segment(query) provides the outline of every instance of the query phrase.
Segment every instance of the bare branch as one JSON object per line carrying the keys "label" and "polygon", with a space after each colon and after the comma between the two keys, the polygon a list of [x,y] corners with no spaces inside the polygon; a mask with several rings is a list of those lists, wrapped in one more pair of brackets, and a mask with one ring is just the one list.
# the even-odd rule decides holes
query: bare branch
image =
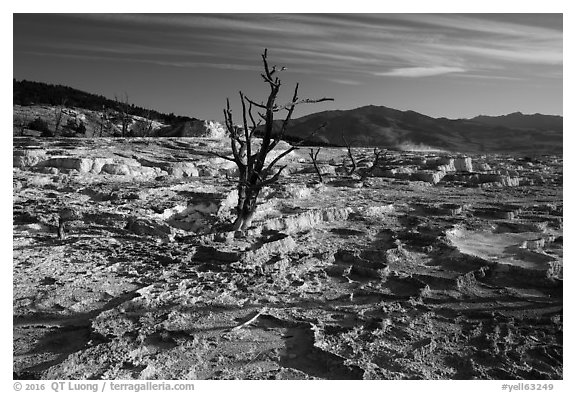
{"label": "bare branch", "polygon": [[276,182],[277,182],[280,176],[282,171],[286,168],[286,164],[285,166],[283,166],[277,171],[275,175],[268,179],[261,182],[258,186],[261,187],[267,186]]}
{"label": "bare branch", "polygon": [[230,108],[229,99],[227,99],[227,106],[223,111],[225,120],[225,124],[227,132],[230,136],[234,135],[233,134],[233,127],[232,116]]}
{"label": "bare branch", "polygon": [[353,174],[356,169],[356,162],[353,155],[351,150],[351,146],[346,139],[344,135],[344,133],[341,134],[341,135],[344,142],[347,148],[348,155],[351,161],[352,165],[352,167],[350,171],[348,171],[348,174],[349,176]]}
{"label": "bare branch", "polygon": [[[263,187],[278,181],[286,165],[277,170],[273,170],[279,161],[296,149],[308,139],[305,139],[281,152],[268,165],[266,162],[267,156],[279,143],[284,138],[295,107],[300,104],[333,100],[328,98],[314,99],[298,99],[298,84],[296,85],[292,99],[288,104],[280,106],[275,103],[282,83],[276,75],[286,68],[268,64],[267,49],[262,55],[263,70],[262,77],[270,89],[266,102],[256,102],[240,92],[242,107],[242,130],[234,124],[229,100],[226,101],[226,107],[224,113],[226,129],[231,145],[233,157],[212,153],[216,156],[236,163],[239,173],[236,181],[238,191],[237,216],[232,228],[236,230],[243,230],[250,227],[257,204],[258,195]],[[273,138],[274,126],[274,114],[282,110],[288,111],[278,132]],[[258,146],[253,145],[253,138],[257,131],[262,133],[262,143]],[[311,137],[326,125],[324,124],[312,133]],[[230,179],[227,173],[225,178]],[[251,112],[255,108],[255,113]]]}
{"label": "bare branch", "polygon": [[[269,170],[281,159],[288,154],[297,149],[306,142],[310,140],[313,136],[323,128],[325,127],[327,123],[325,122],[316,129],[305,138],[296,143],[292,144],[292,146],[288,149],[278,156],[268,165],[267,170]],[[279,139],[278,139],[274,141],[274,146],[281,140]]]}
{"label": "bare branch", "polygon": [[219,154],[219,153],[214,152],[210,152],[210,154],[211,154],[218,157],[229,161],[237,163],[236,162],[236,160],[234,158]]}
{"label": "bare branch", "polygon": [[[292,106],[288,111],[288,113],[283,121],[281,129],[278,135],[273,142],[270,147],[269,151],[275,147],[284,136],[286,130],[290,119],[294,110],[295,106]],[[295,87],[293,95],[292,102],[294,102],[298,100],[298,98],[297,93],[298,95],[299,84],[297,83]]]}
{"label": "bare branch", "polygon": [[252,100],[247,97],[245,97],[246,99],[250,104],[263,109],[266,109],[266,106],[264,104],[260,103],[258,103]]}
{"label": "bare branch", "polygon": [[[250,165],[251,150],[251,146],[252,142],[250,136],[250,132],[248,127],[245,98],[242,92],[240,92],[240,96],[242,104],[243,122],[245,143],[246,157],[246,165]],[[242,156],[242,154],[239,155]]]}
{"label": "bare branch", "polygon": [[[261,120],[258,121],[258,123],[256,123],[252,113],[252,103],[250,103],[249,106],[248,112],[252,125],[251,131],[250,132],[248,136],[248,139],[251,139],[258,126],[261,124]],[[248,153],[248,157],[250,158],[251,157],[250,153]]]}
{"label": "bare branch", "polygon": [[320,153],[320,149],[319,147],[315,153],[313,148],[311,148],[309,154],[313,162],[314,167],[317,174],[319,178],[320,183],[323,183],[323,178],[321,173],[318,167],[317,162],[317,158],[319,151]]}
{"label": "bare branch", "polygon": [[236,128],[233,123],[232,112],[230,109],[229,99],[227,99],[227,107],[228,108],[224,109],[225,123],[226,129],[229,137],[240,144],[244,143],[243,142],[240,138],[236,129]]}
{"label": "bare branch", "polygon": [[271,170],[274,165],[285,156],[293,151],[297,149],[297,147],[295,146],[291,146],[290,148],[286,150],[275,158],[267,167],[267,171]]}
{"label": "bare branch", "polygon": [[280,85],[280,80],[277,78],[273,79],[272,76],[275,71],[275,69],[274,68],[272,72],[268,66],[267,57],[267,51],[266,49],[264,53],[262,56],[265,72],[265,73],[261,75],[266,82],[269,83],[272,90],[277,89],[279,89]]}
{"label": "bare branch", "polygon": [[372,170],[377,167],[380,157],[383,151],[380,149],[375,147],[373,151],[374,155],[374,160],[371,169]]}
{"label": "bare branch", "polygon": [[295,106],[302,104],[315,103],[323,102],[328,101],[334,101],[334,99],[333,98],[329,98],[323,97],[324,98],[316,99],[302,99],[290,102],[286,104],[279,106],[275,106],[275,111],[286,110],[288,110]]}
{"label": "bare branch", "polygon": [[265,120],[264,133],[261,144],[258,157],[255,163],[254,169],[259,173],[265,165],[265,160],[266,156],[269,152],[268,148],[269,148],[273,129],[274,121],[273,107],[279,90],[280,84],[271,87],[271,91],[268,98],[266,106],[267,107],[266,112]]}
{"label": "bare branch", "polygon": [[[312,138],[329,123],[325,122],[324,122],[307,136],[307,137],[297,142],[293,143],[292,142],[292,146],[297,148],[301,146],[305,143],[311,141]],[[274,147],[275,147],[277,143],[275,139],[274,144],[275,142]],[[277,139],[279,143],[281,139]]]}
{"label": "bare branch", "polygon": [[[236,161],[242,165],[244,165],[242,158],[242,153],[241,153],[243,145],[242,144],[240,140],[240,143],[238,138],[231,138],[231,142],[232,152]],[[237,145],[239,144],[240,146]]]}

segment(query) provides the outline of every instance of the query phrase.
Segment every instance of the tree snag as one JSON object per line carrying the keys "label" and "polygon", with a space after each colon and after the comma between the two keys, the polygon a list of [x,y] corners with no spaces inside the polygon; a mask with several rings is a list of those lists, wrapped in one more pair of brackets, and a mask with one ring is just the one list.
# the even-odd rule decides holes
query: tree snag
{"label": "tree snag", "polygon": [[[276,101],[281,85],[281,80],[275,75],[286,68],[269,67],[266,50],[265,48],[262,58],[264,71],[261,76],[270,89],[266,102],[257,102],[247,97],[240,91],[239,93],[242,106],[242,126],[236,126],[233,122],[232,113],[228,99],[224,111],[225,125],[231,144],[233,157],[212,153],[217,156],[235,163],[238,169],[238,178],[237,182],[238,198],[235,221],[232,229],[242,231],[250,227],[256,209],[258,196],[262,188],[277,181],[286,165],[274,170],[275,165],[284,157],[297,148],[297,144],[292,146],[277,156],[270,162],[266,162],[267,155],[273,150],[284,137],[295,107],[300,104],[333,101],[333,98],[309,99],[299,99],[298,94],[298,84],[296,84],[291,101],[283,105],[277,105]],[[278,132],[273,136],[274,114],[281,111],[287,112]],[[262,126],[263,130],[262,140],[259,146],[254,143],[256,129]],[[259,117],[257,122],[254,116],[254,109]]]}
{"label": "tree snag", "polygon": [[66,238],[65,229],[65,221],[61,218],[58,219],[58,224],[57,235],[59,240],[63,240]]}
{"label": "tree snag", "polygon": [[130,115],[130,107],[128,94],[125,91],[124,96],[124,100],[120,101],[116,95],[115,100],[117,109],[120,113],[121,119],[121,137],[128,137],[128,130],[131,123],[132,119]]}
{"label": "tree snag", "polygon": [[356,162],[351,150],[351,146],[344,136],[343,132],[342,135],[341,135],[346,147],[347,147],[347,152],[349,157],[351,161],[352,167],[348,172],[348,176],[350,176],[355,172],[356,168]]}
{"label": "tree snag", "polygon": [[323,183],[323,178],[319,168],[317,164],[317,158],[319,151],[320,153],[320,148],[317,149],[315,153],[314,151],[315,150],[311,148],[309,154],[309,155],[311,158],[316,172],[319,178],[320,183]]}
{"label": "tree snag", "polygon": [[77,220],[81,217],[78,212],[70,208],[64,208],[59,211],[58,220],[58,224],[57,235],[60,240],[65,240],[66,236],[66,222]]}
{"label": "tree snag", "polygon": [[383,152],[385,157],[386,155],[385,151],[377,147],[376,146],[373,150],[374,157],[372,163],[371,167],[362,172],[361,178],[364,180],[366,177],[374,175],[373,174],[373,173],[378,167],[381,156]]}
{"label": "tree snag", "polygon": [[378,166],[380,158],[381,155],[384,151],[376,147],[375,147],[373,151],[374,157],[373,163],[368,172],[369,173],[371,174]]}
{"label": "tree snag", "polygon": [[62,98],[61,101],[60,105],[59,105],[54,108],[55,126],[54,132],[54,136],[57,136],[62,120],[63,114],[63,109],[66,104],[67,100],[66,98]]}

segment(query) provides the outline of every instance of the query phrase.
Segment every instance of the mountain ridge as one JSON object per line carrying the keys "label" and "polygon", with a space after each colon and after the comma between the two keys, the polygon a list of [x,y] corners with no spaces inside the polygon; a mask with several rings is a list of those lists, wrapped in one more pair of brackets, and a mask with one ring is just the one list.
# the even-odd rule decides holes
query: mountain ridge
{"label": "mountain ridge", "polygon": [[558,115],[547,115],[539,113],[530,114],[526,114],[517,111],[509,114],[494,116],[480,115],[473,118],[470,120],[478,121],[486,124],[497,125],[501,125],[512,128],[544,129],[562,130],[563,117]]}
{"label": "mountain ridge", "polygon": [[[500,152],[526,154],[562,154],[563,116],[535,114],[527,115],[518,112],[497,116],[480,115],[469,119],[436,118],[411,110],[404,111],[380,105],[367,105],[347,110],[340,109],[317,112],[291,120],[285,139],[290,142],[298,142],[312,145],[335,146],[344,146],[348,143],[357,147],[379,147],[402,150],[418,149],[481,153]],[[64,93],[71,93],[67,103],[91,110],[104,110],[105,105],[118,112],[123,110],[121,102],[61,85],[48,85],[43,82],[14,81],[14,105],[38,104],[61,105]],[[191,136],[205,131],[209,134],[223,134],[220,124],[183,116],[168,115],[138,107],[133,105],[129,106],[132,117],[141,115],[140,123],[146,119],[157,118],[166,126],[148,136]],[[95,136],[99,120],[95,120],[91,133],[85,136]],[[309,135],[322,124],[327,125],[314,136]],[[277,133],[282,120],[276,120],[275,129]]]}
{"label": "mountain ridge", "polygon": [[[353,146],[378,146],[397,149],[417,148],[469,152],[494,152],[556,154],[562,152],[563,117],[554,115],[537,115],[537,122],[531,122],[533,115],[521,115],[517,114],[494,117],[487,116],[463,119],[434,118],[411,110],[403,111],[383,106],[368,105],[348,110],[322,111],[291,120],[287,136],[295,139],[306,140],[312,131],[322,124],[327,125],[309,140],[320,143],[343,146],[349,143]],[[511,127],[511,119],[523,127]],[[280,120],[275,129],[279,129]]]}
{"label": "mountain ridge", "polygon": [[127,98],[121,99],[111,99],[103,96],[60,84],[50,84],[42,82],[23,80],[18,81],[13,78],[13,105],[29,106],[34,104],[39,105],[43,104],[56,106],[61,105],[80,108],[95,111],[99,111],[110,109],[117,111],[121,111],[127,108],[132,115],[150,118],[161,121],[166,124],[176,124],[184,121],[199,120],[186,116],[179,116],[172,113],[168,114],[134,105],[133,103],[129,103]]}

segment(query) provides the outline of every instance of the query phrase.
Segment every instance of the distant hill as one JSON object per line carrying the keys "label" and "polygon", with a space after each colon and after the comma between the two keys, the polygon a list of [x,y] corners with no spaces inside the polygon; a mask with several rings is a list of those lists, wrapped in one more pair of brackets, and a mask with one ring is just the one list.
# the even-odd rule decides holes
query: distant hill
{"label": "distant hill", "polygon": [[[64,106],[72,108],[73,107],[96,111],[114,110],[119,112],[123,110],[122,96],[118,101],[98,95],[75,89],[71,87],[24,80],[18,81],[13,79],[13,104],[22,106],[39,105],[48,105],[55,106],[64,104]],[[168,114],[163,113],[153,110],[143,108],[129,103],[129,110],[130,115],[150,118],[166,124],[172,125],[196,119],[185,116],[177,116],[172,113]]]}
{"label": "distant hill", "polygon": [[[382,106],[371,105],[349,110],[338,110],[315,113],[291,121],[290,126],[284,139],[291,143],[305,140],[307,144],[326,146],[344,146],[346,139],[352,146],[363,147],[379,146],[392,149],[411,150],[437,149],[458,152],[500,152],[524,154],[562,154],[563,130],[563,117],[538,114],[525,115],[518,112],[502,116],[480,116],[470,119],[459,119],[435,118],[412,111],[402,111]],[[48,128],[55,129],[54,108],[65,100],[67,108],[62,125],[67,127],[66,132],[70,131],[68,124],[82,126],[85,130],[71,134],[89,137],[118,135],[122,126],[122,112],[127,107],[121,102],[65,86],[35,82],[14,80],[13,98],[14,104],[14,136],[25,133],[22,124],[28,124],[38,117],[47,123]],[[196,136],[225,137],[225,131],[221,124],[172,114],[166,114],[129,104],[129,135],[168,136],[179,137]],[[313,137],[309,137],[321,124],[327,125]],[[277,121],[276,130],[282,122]]]}
{"label": "distant hill", "polygon": [[[325,122],[326,126],[311,139],[312,144],[345,145],[342,135],[353,146],[378,146],[397,149],[435,149],[466,152],[504,152],[524,154],[556,154],[562,152],[562,117],[538,115],[512,115],[495,118],[481,117],[481,121],[476,118],[454,120],[443,118],[434,118],[412,111],[402,111],[381,106],[370,105],[350,110],[340,110],[320,112],[292,120],[287,134],[290,139],[298,140],[307,139],[313,130]],[[498,122],[512,118],[516,124],[522,124],[521,128],[500,124]],[[278,120],[276,130],[282,123]],[[552,123],[554,127],[543,126]],[[531,119],[538,120],[531,123]]]}
{"label": "distant hill", "polygon": [[471,120],[494,126],[502,126],[510,128],[527,129],[547,130],[562,131],[563,127],[563,117],[561,116],[536,114],[529,115],[516,112],[507,115],[499,116],[477,116]]}

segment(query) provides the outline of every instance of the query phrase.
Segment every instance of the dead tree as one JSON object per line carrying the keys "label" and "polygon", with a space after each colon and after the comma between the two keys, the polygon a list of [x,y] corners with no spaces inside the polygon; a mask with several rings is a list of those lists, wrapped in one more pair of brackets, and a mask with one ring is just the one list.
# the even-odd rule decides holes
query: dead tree
{"label": "dead tree", "polygon": [[356,162],[351,150],[351,146],[344,136],[344,134],[342,134],[342,138],[347,148],[347,152],[349,157],[351,161],[352,167],[348,172],[348,176],[350,176],[355,172],[356,168]]}
{"label": "dead tree", "polygon": [[[307,103],[315,103],[334,100],[332,98],[310,99],[299,99],[298,94],[298,84],[296,84],[291,100],[287,103],[282,105],[275,104],[281,85],[281,80],[277,77],[277,73],[284,70],[268,64],[267,49],[262,55],[264,71],[261,76],[270,89],[266,102],[256,102],[239,92],[242,108],[242,127],[234,126],[230,103],[228,99],[224,114],[226,128],[231,144],[233,157],[221,155],[214,152],[215,155],[235,163],[238,169],[238,178],[237,182],[238,198],[236,210],[236,219],[233,225],[233,230],[244,230],[250,226],[257,206],[257,199],[262,188],[277,182],[285,166],[274,169],[281,159],[297,148],[294,144],[269,162],[265,162],[268,155],[284,137],[295,107],[300,104]],[[273,135],[274,125],[274,115],[281,111],[287,112],[278,132]],[[258,147],[254,142],[256,129],[262,129],[262,140]],[[259,120],[255,121],[254,112],[256,109]]]}
{"label": "dead tree", "polygon": [[59,211],[58,218],[58,224],[57,235],[60,240],[65,240],[66,236],[66,223],[72,221],[76,220],[80,218],[80,216],[78,212],[70,208],[64,208]]}
{"label": "dead tree", "polygon": [[128,133],[128,127],[131,122],[130,109],[129,98],[126,92],[124,95],[124,100],[120,101],[116,95],[115,100],[117,104],[119,111],[121,115],[121,136],[126,137]]}
{"label": "dead tree", "polygon": [[384,151],[376,147],[373,149],[374,159],[371,167],[369,171],[372,172],[376,169],[379,163],[380,157],[381,155]]}
{"label": "dead tree", "polygon": [[66,236],[65,231],[65,223],[66,221],[61,218],[58,219],[58,224],[57,235],[59,240],[65,240]]}
{"label": "dead tree", "polygon": [[100,127],[99,136],[102,137],[103,137],[103,133],[105,128],[108,129],[109,124],[108,123],[108,119],[105,111],[106,111],[105,107],[103,105],[100,115]]}
{"label": "dead tree", "polygon": [[374,158],[371,167],[365,171],[363,173],[362,177],[363,179],[373,174],[374,170],[378,167],[379,163],[380,157],[384,151],[383,150],[376,147],[373,150]]}
{"label": "dead tree", "polygon": [[140,135],[137,136],[139,136],[148,137],[152,135],[153,129],[153,121],[152,119],[150,110],[147,110],[145,114],[144,119],[141,123],[140,126]]}
{"label": "dead tree", "polygon": [[61,124],[63,115],[63,109],[66,103],[66,98],[63,98],[60,105],[59,105],[54,108],[55,124],[54,134],[56,137]]}
{"label": "dead tree", "polygon": [[140,119],[135,119],[134,125],[131,128],[127,136],[134,137],[148,137],[152,136],[153,132],[153,121],[151,117],[151,113],[148,109]]}
{"label": "dead tree", "polygon": [[309,154],[310,158],[311,157],[314,167],[315,170],[319,178],[320,183],[323,183],[323,178],[320,170],[317,164],[317,158],[319,151],[320,153],[320,148],[317,149],[315,153],[313,148],[311,148]]}

